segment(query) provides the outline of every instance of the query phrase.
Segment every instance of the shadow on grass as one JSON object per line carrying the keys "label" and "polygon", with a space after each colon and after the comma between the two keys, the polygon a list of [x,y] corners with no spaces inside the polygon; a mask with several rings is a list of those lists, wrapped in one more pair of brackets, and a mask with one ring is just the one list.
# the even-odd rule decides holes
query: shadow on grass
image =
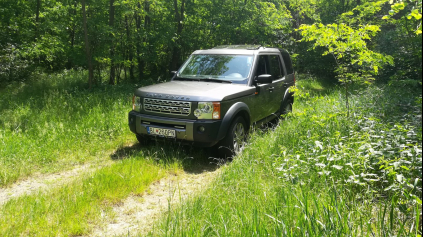
{"label": "shadow on grass", "polygon": [[216,157],[215,152],[212,148],[202,148],[190,146],[184,146],[180,144],[161,141],[159,142],[151,142],[148,144],[142,146],[139,142],[133,145],[120,148],[109,157],[113,160],[120,160],[139,157],[155,159],[159,163],[165,165],[174,163],[175,161],[180,161],[183,167],[184,171],[190,174],[200,174],[206,172],[212,172],[217,170],[221,166],[227,162]]}

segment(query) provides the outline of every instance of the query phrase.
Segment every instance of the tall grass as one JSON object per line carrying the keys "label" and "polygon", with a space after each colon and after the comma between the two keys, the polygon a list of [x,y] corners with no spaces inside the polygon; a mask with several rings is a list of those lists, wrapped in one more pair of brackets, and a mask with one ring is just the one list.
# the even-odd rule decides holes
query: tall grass
{"label": "tall grass", "polygon": [[[141,85],[121,85],[115,86],[99,85],[92,90],[86,90],[84,84],[86,72],[74,71],[51,76],[25,84],[15,84],[0,90],[0,183],[1,187],[36,172],[52,172],[88,162],[94,165],[109,161],[110,165],[80,176],[60,187],[12,199],[0,207],[0,236],[77,236],[90,234],[93,228],[102,224],[103,214],[113,217],[112,207],[119,204],[130,195],[143,195],[150,184],[169,174],[177,174],[183,170],[187,172],[201,172],[205,169],[215,169],[217,165],[210,165],[202,151],[183,147],[178,144],[152,144],[141,146],[135,142],[135,137],[129,130],[127,123],[127,114],[131,107],[131,98],[134,88]],[[198,158],[194,162],[192,157]]]}
{"label": "tall grass", "polygon": [[35,172],[52,172],[85,163],[88,161],[103,162],[115,148],[135,140],[127,127],[127,114],[131,107],[131,95],[136,85],[123,85],[115,86],[101,85],[92,90],[87,90],[84,83],[87,77],[86,71],[66,71],[61,74],[49,75],[41,75],[39,79],[25,84],[13,84],[0,90],[0,187],[14,182]]}
{"label": "tall grass", "polygon": [[346,117],[344,97],[337,86],[328,88],[317,81],[306,80],[299,82],[299,89],[294,113],[283,121],[274,131],[264,132],[259,130],[254,133],[248,148],[230,164],[224,168],[221,176],[210,188],[197,195],[182,206],[169,212],[149,236],[416,236],[422,232],[419,223],[421,209],[422,161],[421,92],[415,91],[410,92],[409,88],[392,88],[374,85],[367,88],[357,88],[352,96],[353,106],[352,117]]}

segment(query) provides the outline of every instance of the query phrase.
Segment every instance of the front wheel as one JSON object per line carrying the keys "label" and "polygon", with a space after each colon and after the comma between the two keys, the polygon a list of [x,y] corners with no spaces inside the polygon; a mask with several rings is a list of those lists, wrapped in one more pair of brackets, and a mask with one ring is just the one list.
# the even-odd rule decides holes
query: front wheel
{"label": "front wheel", "polygon": [[219,154],[223,158],[231,158],[235,156],[241,152],[244,148],[245,146],[245,142],[247,135],[247,129],[245,120],[241,117],[237,117],[232,123],[225,138],[217,145],[218,150]]}

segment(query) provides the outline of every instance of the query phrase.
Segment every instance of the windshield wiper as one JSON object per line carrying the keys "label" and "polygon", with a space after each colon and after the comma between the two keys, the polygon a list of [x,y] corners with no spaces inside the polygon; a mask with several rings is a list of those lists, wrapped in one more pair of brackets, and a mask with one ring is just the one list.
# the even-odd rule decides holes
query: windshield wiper
{"label": "windshield wiper", "polygon": [[202,78],[199,80],[209,82],[214,82],[227,83],[232,84],[232,81],[225,80],[213,78]]}
{"label": "windshield wiper", "polygon": [[186,81],[200,81],[200,79],[194,78],[187,78],[181,77],[177,77],[173,80]]}
{"label": "windshield wiper", "polygon": [[195,78],[181,77],[177,77],[173,80],[184,81],[201,81],[212,82],[216,82],[232,84],[232,81],[225,80],[214,78],[208,77],[210,78]]}

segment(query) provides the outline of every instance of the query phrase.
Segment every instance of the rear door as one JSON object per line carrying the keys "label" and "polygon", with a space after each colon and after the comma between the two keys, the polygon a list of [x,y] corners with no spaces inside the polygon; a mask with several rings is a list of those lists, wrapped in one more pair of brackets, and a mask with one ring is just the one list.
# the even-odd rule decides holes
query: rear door
{"label": "rear door", "polygon": [[284,97],[285,92],[287,88],[286,83],[285,70],[282,63],[281,58],[279,54],[272,54],[274,55],[269,55],[270,67],[270,73],[273,77],[274,79],[272,85],[273,91],[271,97],[272,97],[270,101],[272,114],[276,112],[280,109],[281,103]]}

